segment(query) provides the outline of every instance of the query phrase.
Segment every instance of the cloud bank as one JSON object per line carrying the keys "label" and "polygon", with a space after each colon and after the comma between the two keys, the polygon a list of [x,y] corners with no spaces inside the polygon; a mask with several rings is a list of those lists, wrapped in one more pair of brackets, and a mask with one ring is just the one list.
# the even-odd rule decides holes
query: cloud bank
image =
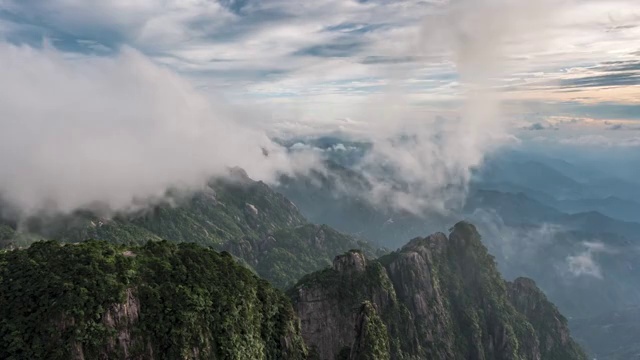
{"label": "cloud bank", "polygon": [[[227,166],[243,166],[255,178],[268,179],[301,166],[302,161],[289,158],[262,133],[278,136],[275,125],[297,132],[322,128],[334,131],[360,126],[356,133],[376,145],[361,167],[374,188],[368,196],[376,203],[415,212],[446,211],[463,203],[470,172],[492,150],[513,140],[500,107],[504,89],[543,88],[576,85],[608,84],[599,76],[638,71],[637,61],[621,45],[637,44],[635,0],[552,1],[474,0],[347,1],[335,0],[304,4],[293,0],[251,1],[104,1],[97,5],[77,1],[55,0],[43,2],[0,0],[0,36],[14,43],[36,43],[46,36],[62,51],[1,45],[1,90],[0,126],[9,130],[0,135],[2,194],[27,209],[53,205],[65,211],[92,201],[105,201],[115,208],[127,207],[133,197],[155,197],[170,185],[197,186],[208,174],[218,174]],[[212,104],[187,84],[225,90],[225,95],[245,105],[256,101],[270,110],[261,113],[262,131],[243,122],[245,115],[217,101]],[[561,25],[551,23],[555,13],[564,17]],[[268,161],[264,161],[260,147],[270,148]],[[161,64],[184,75],[180,77],[155,64]],[[140,49],[150,60],[125,45]],[[547,50],[549,33],[555,41]]]}
{"label": "cloud bank", "polygon": [[[98,202],[115,210],[127,209],[146,199],[163,196],[168,187],[199,188],[210,176],[224,176],[230,166],[240,166],[256,179],[272,180],[281,172],[289,172],[312,162],[308,159],[293,159],[261,133],[244,124],[237,111],[230,107],[202,96],[189,83],[170,71],[156,65],[134,49],[124,48],[114,57],[69,58],[63,53],[48,46],[38,49],[0,43],[0,144],[0,195],[26,213],[47,209],[66,212]],[[266,158],[263,149],[270,154]]]}

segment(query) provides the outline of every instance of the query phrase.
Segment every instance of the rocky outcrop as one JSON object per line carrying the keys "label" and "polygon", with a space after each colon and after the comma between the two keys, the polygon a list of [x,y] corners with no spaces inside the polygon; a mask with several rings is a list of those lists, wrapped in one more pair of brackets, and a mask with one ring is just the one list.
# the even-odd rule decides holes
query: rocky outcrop
{"label": "rocky outcrop", "polygon": [[338,272],[345,273],[349,273],[353,272],[357,273],[361,273],[365,271],[367,262],[364,254],[359,251],[351,251],[343,255],[339,255],[334,259],[333,264],[333,269]]}
{"label": "rocky outcrop", "polygon": [[125,302],[113,304],[107,311],[102,318],[102,322],[108,329],[112,329],[116,334],[108,340],[107,353],[121,353],[125,358],[129,357],[131,347],[137,345],[134,341],[134,336],[131,332],[139,319],[140,309],[140,301],[134,294],[134,290],[130,288],[125,291]]}
{"label": "rocky outcrop", "polygon": [[355,340],[359,335],[356,330],[363,301],[370,300],[370,305],[382,309],[392,309],[397,303],[390,281],[383,267],[378,263],[367,265],[364,255],[358,251],[351,251],[335,258],[332,267],[305,277],[289,294],[294,298],[295,309],[301,321],[302,335],[311,352],[319,359],[333,359],[340,354],[348,354]]}
{"label": "rocky outcrop", "polygon": [[[461,359],[469,360],[510,359],[549,360],[546,340],[540,341],[540,336],[567,337],[566,326],[554,327],[543,333],[529,321],[529,316],[535,316],[537,309],[530,313],[515,300],[528,297],[530,292],[510,286],[509,290],[498,272],[494,261],[480,241],[480,237],[473,225],[464,222],[456,225],[449,236],[440,233],[424,238],[417,238],[398,251],[374,261],[367,261],[360,253],[352,252],[336,257],[333,267],[303,278],[289,293],[293,300],[295,309],[301,319],[302,335],[309,347],[315,350],[317,358],[322,360],[345,359]],[[582,353],[568,351],[563,360],[586,360]],[[574,343],[568,336],[566,341],[556,343],[563,348]],[[540,302],[540,306],[546,309],[549,304]],[[515,308],[510,301],[516,301]]]}
{"label": "rocky outcrop", "polygon": [[526,278],[519,278],[514,281],[507,283],[508,296],[510,301],[517,311],[524,315],[534,328],[540,343],[540,350],[543,359],[558,360],[563,359],[586,358],[584,353],[576,342],[571,337],[566,318],[560,313],[555,305],[549,301],[543,292],[538,288],[533,280]]}

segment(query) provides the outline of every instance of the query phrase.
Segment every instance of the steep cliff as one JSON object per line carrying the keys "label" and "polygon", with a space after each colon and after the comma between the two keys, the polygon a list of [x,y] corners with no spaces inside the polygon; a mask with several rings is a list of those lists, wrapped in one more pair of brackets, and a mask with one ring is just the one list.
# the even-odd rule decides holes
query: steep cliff
{"label": "steep cliff", "polygon": [[[494,260],[483,245],[474,226],[464,222],[456,225],[448,237],[441,233],[413,240],[399,251],[370,262],[361,253],[353,251],[336,258],[332,267],[305,277],[289,292],[302,323],[302,335],[315,357],[322,360],[372,358],[371,354],[384,352],[391,359],[555,359],[558,354],[563,354],[565,360],[587,359],[570,337],[566,325],[553,305],[544,299],[537,299],[535,308],[518,300],[540,292],[532,287],[520,288],[521,280],[508,287],[497,271]],[[559,321],[548,327],[542,319],[548,319],[547,314],[553,314]]]}
{"label": "steep cliff", "polygon": [[524,315],[534,328],[540,343],[541,352],[544,360],[552,360],[575,359],[584,356],[583,352],[577,344],[573,340],[569,332],[567,320],[559,311],[555,305],[550,302],[542,291],[538,288],[533,280],[526,278],[519,278],[512,282],[508,282],[507,287],[509,299],[518,312]]}
{"label": "steep cliff", "polygon": [[152,242],[140,247],[123,247],[100,242],[89,241],[76,245],[63,245],[53,242],[39,242],[24,250],[0,252],[0,358],[5,359],[280,359],[302,360],[308,356],[300,334],[299,323],[289,301],[284,294],[237,263],[229,254],[216,252],[191,244],[174,245],[166,242]]}

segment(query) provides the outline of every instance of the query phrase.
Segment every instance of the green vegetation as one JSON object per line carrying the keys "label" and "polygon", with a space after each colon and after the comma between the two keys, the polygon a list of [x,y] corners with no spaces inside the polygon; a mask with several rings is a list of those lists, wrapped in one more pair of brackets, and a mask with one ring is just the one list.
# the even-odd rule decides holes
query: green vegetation
{"label": "green vegetation", "polygon": [[375,256],[374,252],[366,242],[356,240],[352,237],[341,233],[325,225],[306,224],[292,228],[287,228],[275,231],[265,239],[252,240],[248,239],[242,239],[238,241],[231,241],[222,248],[243,259],[253,266],[258,274],[271,282],[276,286],[282,289],[292,286],[296,281],[306,274],[326,267],[331,264],[331,260],[336,254],[344,252],[353,247],[361,247],[369,256]]}
{"label": "green vegetation", "polygon": [[379,316],[372,303],[366,300],[361,306],[358,332],[360,337],[355,340],[353,355],[350,360],[386,360],[390,359],[390,353],[389,339],[386,326]]}
{"label": "green vegetation", "polygon": [[[402,249],[369,262],[365,259],[381,256],[364,243],[324,225],[309,224],[291,202],[262,183],[252,181],[236,169],[234,182],[214,181],[206,190],[187,196],[171,193],[172,204],[164,203],[134,214],[119,215],[106,219],[86,210],[58,217],[31,218],[19,225],[0,221],[0,269],[0,359],[76,359],[87,358],[176,359],[345,359],[349,360],[488,359],[514,360],[535,358],[577,360],[587,359],[568,334],[566,320],[536,287],[521,281],[506,285],[474,226],[463,222],[456,225],[448,238],[443,233],[413,240]],[[43,238],[64,241],[67,245],[49,241],[30,243]],[[278,288],[291,287],[286,297]]]}
{"label": "green vegetation", "polygon": [[0,359],[15,359],[129,358],[184,359],[212,358],[227,359],[306,359],[306,350],[299,333],[298,323],[287,297],[240,265],[228,254],[207,250],[192,244],[171,244],[167,242],[151,242],[141,247],[127,247],[94,241],[73,245],[63,245],[50,241],[34,243],[29,249],[0,252]]}
{"label": "green vegetation", "polygon": [[295,301],[299,300],[297,289],[301,287],[310,288],[320,288],[325,290],[329,298],[339,300],[344,306],[341,310],[350,311],[357,307],[372,296],[372,291],[376,291],[381,288],[388,291],[392,291],[393,287],[383,267],[378,262],[373,262],[365,268],[363,272],[348,273],[340,272],[333,268],[329,267],[323,270],[304,276],[288,293]]}
{"label": "green vegetation", "polygon": [[88,211],[79,211],[71,215],[29,219],[25,224],[32,232],[19,232],[9,226],[0,225],[0,248],[22,247],[43,238],[75,243],[90,239],[103,240],[113,244],[142,245],[149,241],[159,241],[163,239],[175,243],[194,243],[220,251],[227,251],[240,259],[262,277],[281,289],[291,286],[303,275],[326,267],[334,256],[351,248],[363,248],[369,256],[375,256],[373,250],[364,242],[338,232],[327,226],[309,225],[293,203],[261,182],[254,182],[238,169],[233,171],[234,181],[213,181],[205,190],[189,195],[171,194],[172,204],[162,203],[138,213],[116,216],[106,219]]}
{"label": "green vegetation", "polygon": [[[447,249],[446,256],[438,265],[438,273],[442,278],[440,282],[448,294],[450,310],[460,336],[456,336],[456,350],[470,358],[492,358],[498,352],[510,359],[527,359],[532,346],[524,346],[525,342],[536,338],[531,326],[521,314],[517,312],[509,302],[504,281],[498,271],[494,260],[480,240],[480,236],[473,225],[462,222],[455,225],[449,238],[450,245]],[[496,338],[500,338],[500,348],[496,349],[492,342]]]}

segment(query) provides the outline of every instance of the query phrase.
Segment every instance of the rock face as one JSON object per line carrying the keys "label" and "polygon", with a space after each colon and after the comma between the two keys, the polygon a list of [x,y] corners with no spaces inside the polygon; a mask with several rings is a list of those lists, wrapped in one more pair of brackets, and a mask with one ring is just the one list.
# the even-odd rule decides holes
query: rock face
{"label": "rock face", "polygon": [[507,283],[508,296],[510,301],[517,310],[526,317],[529,322],[533,325],[540,343],[540,349],[544,359],[556,360],[576,358],[582,354],[582,350],[579,347],[573,340],[570,335],[566,318],[559,312],[556,306],[549,301],[542,291],[538,288],[533,280],[526,278],[518,278],[513,282]]}
{"label": "rock face", "polygon": [[369,262],[358,252],[350,252],[335,259],[333,267],[304,277],[289,293],[301,321],[302,335],[314,356],[322,360],[347,359],[467,359],[471,360],[508,359],[545,360],[549,359],[582,360],[587,358],[570,337],[566,323],[554,307],[534,285],[522,279],[507,285],[497,271],[494,261],[480,241],[480,237],[474,226],[464,222],[456,225],[448,237],[441,233],[413,240],[399,251]]}
{"label": "rock face", "polygon": [[357,251],[351,251],[343,255],[338,255],[334,260],[333,265],[333,269],[339,272],[348,273],[354,272],[357,273],[361,273],[365,271],[367,262],[365,256],[361,252]]}
{"label": "rock face", "polygon": [[[339,291],[324,291],[324,287],[312,287],[308,288],[297,288],[295,296],[306,299],[297,303],[298,314],[305,314],[301,319],[303,338],[313,341],[308,342],[312,354],[321,359],[334,359],[337,354],[344,350],[348,354],[354,339],[358,335],[355,328],[360,315],[360,303],[352,303],[348,301],[348,296]],[[382,267],[378,265],[366,266],[366,260],[363,254],[357,251],[351,251],[335,258],[332,268],[320,273],[327,276],[321,279],[314,279],[314,273],[309,281],[320,281],[328,284],[335,281],[340,282],[347,292],[352,290],[366,293],[366,298],[376,298],[379,303],[387,303],[391,294],[376,286],[382,284],[390,284]],[[374,287],[366,287],[364,283],[369,278],[375,279]]]}

